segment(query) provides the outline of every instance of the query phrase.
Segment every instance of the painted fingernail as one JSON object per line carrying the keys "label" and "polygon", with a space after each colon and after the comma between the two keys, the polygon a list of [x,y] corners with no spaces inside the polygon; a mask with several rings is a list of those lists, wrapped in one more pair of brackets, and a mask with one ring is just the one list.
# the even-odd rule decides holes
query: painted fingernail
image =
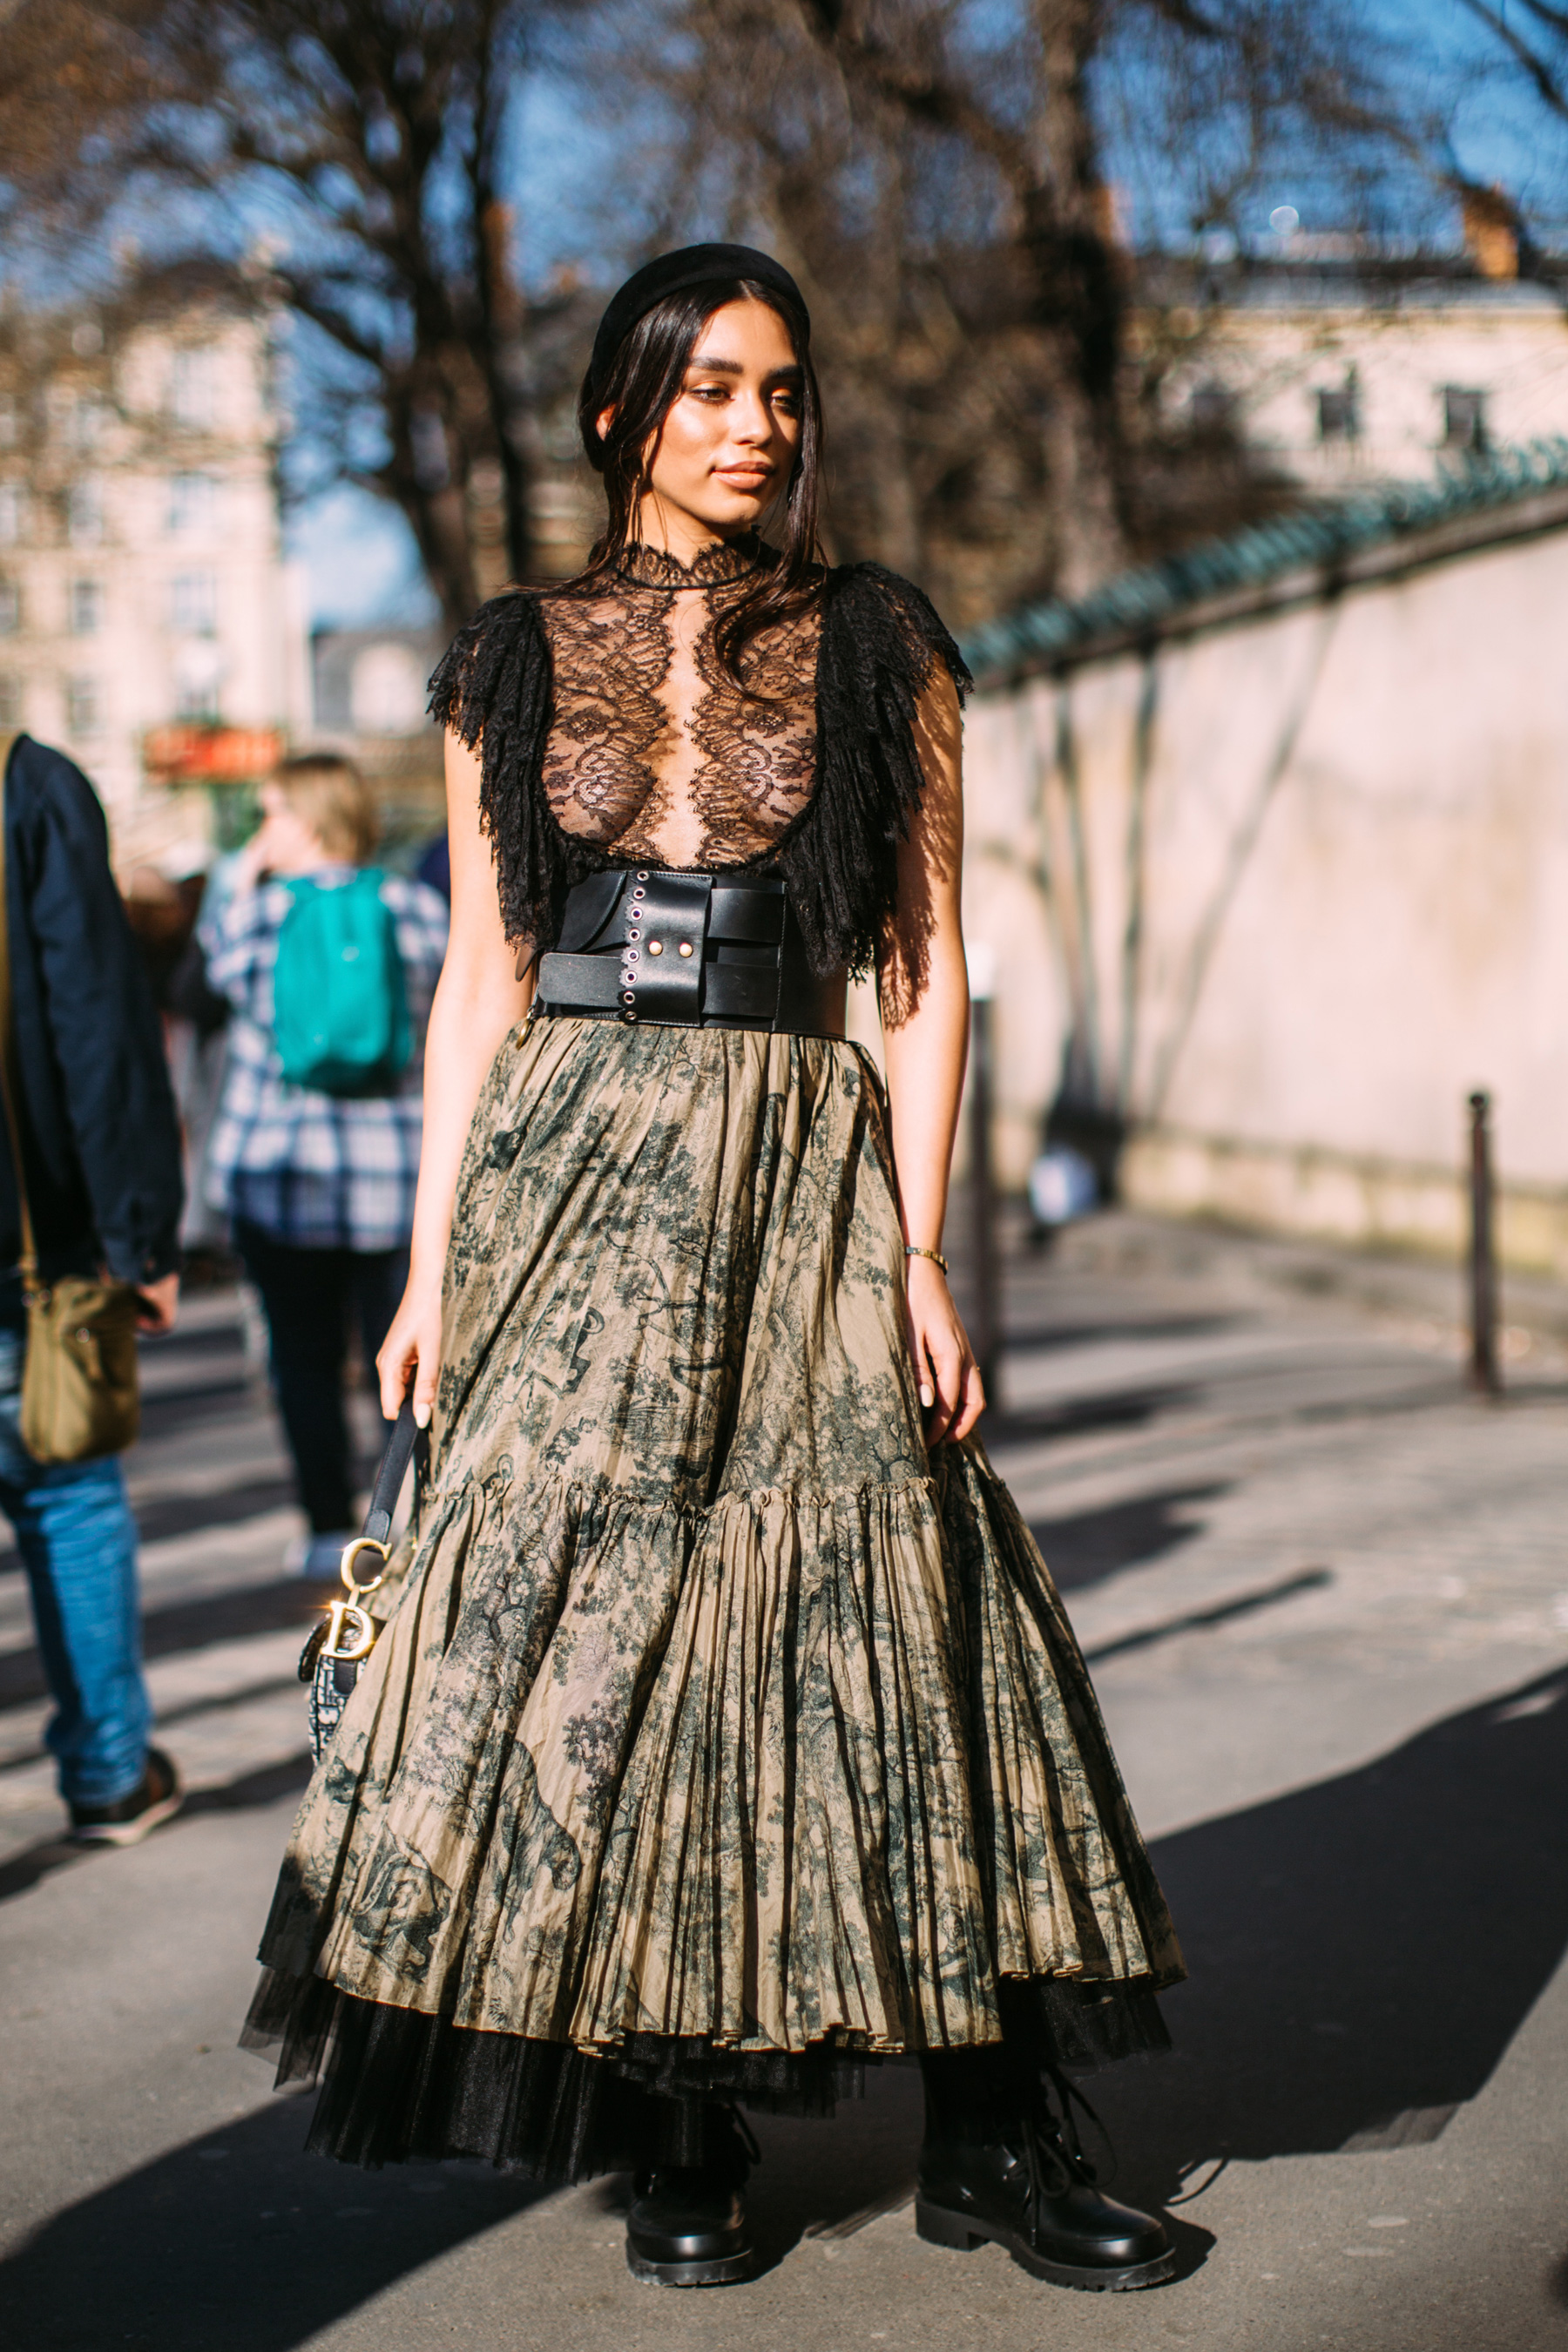
{"label": "painted fingernail", "polygon": [[423,1429],[428,1425],[431,1418],[431,1409],[428,1403],[420,1403],[416,1406],[414,1417],[416,1428]]}
{"label": "painted fingernail", "polygon": [[921,1407],[929,1409],[933,1405],[935,1401],[934,1391],[928,1385],[921,1385],[919,1392]]}

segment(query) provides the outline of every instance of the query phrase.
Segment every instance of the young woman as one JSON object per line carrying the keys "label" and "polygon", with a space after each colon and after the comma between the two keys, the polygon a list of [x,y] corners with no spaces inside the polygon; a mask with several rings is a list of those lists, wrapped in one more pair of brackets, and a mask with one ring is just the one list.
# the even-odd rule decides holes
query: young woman
{"label": "young woman", "polygon": [[[310,2145],[358,2162],[468,2153],[555,2179],[634,2168],[627,2257],[638,2276],[675,2285],[747,2275],[747,2137],[734,2105],[821,2116],[885,2053],[919,2052],[928,2095],[916,2227],[945,2246],[999,2240],[1038,2275],[1076,2286],[1143,2286],[1171,2271],[1162,2224],[1101,2198],[1073,2137],[1063,2071],[1165,2044],[1155,1994],[1183,1969],[1077,1648],[1036,1548],[972,1435],[984,1399],[939,1252],[968,1019],[959,914],[961,656],[920,593],[872,564],[825,569],[815,544],[821,430],[802,298],[779,264],[722,245],[665,256],[627,281],[605,314],[581,400],[584,440],[608,491],[608,529],[580,580],[492,603],[459,637],[435,681],[448,735],[453,939],[432,1018],[412,1276],[379,1360],[388,1410],[412,1389],[432,1436],[414,1538],[386,1622],[300,1815],[266,1935],[250,2038],[284,2040],[280,2080],[326,2065]],[[888,1087],[842,1034],[846,971],[877,965]]]}

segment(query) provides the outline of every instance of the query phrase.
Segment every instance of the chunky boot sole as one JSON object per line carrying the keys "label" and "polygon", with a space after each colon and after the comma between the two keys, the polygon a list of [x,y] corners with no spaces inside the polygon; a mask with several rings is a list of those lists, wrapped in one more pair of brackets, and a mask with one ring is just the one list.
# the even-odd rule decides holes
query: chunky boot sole
{"label": "chunky boot sole", "polygon": [[755,2265],[755,2253],[751,2248],[731,2256],[704,2260],[658,2262],[639,2254],[628,2244],[626,2254],[629,2271],[639,2282],[671,2288],[690,2288],[736,2284],[752,2277]]}
{"label": "chunky boot sole", "polygon": [[971,2214],[956,2212],[917,2198],[915,2207],[916,2233],[926,2242],[964,2252],[987,2241],[1002,2245],[1019,2264],[1036,2277],[1064,2287],[1090,2292],[1130,2292],[1153,2286],[1173,2276],[1175,2266],[1173,2249],[1139,2263],[1118,2265],[1082,2265],[1053,2261],[1037,2252],[1019,2233]]}

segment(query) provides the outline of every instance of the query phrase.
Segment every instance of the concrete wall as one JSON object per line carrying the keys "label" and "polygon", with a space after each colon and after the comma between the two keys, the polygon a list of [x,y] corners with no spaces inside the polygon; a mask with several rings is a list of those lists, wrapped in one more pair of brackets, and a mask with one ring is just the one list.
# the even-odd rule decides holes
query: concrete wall
{"label": "concrete wall", "polygon": [[1346,592],[1344,595],[976,698],[968,724],[966,919],[998,956],[1002,1163],[1018,1180],[1070,1043],[1082,1087],[1136,1123],[1124,1182],[1135,1201],[1301,1231],[1453,1250],[1464,1229],[1459,1185],[1465,1097],[1476,1087],[1493,1091],[1504,1181],[1503,1246],[1515,1262],[1568,1269],[1568,678],[1561,622],[1568,603],[1568,530]]}

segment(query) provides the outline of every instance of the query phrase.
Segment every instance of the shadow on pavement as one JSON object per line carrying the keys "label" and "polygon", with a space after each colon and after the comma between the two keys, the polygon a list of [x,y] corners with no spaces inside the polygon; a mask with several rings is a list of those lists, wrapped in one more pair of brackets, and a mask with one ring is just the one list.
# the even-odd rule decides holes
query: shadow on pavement
{"label": "shadow on pavement", "polygon": [[[217,1786],[195,1790],[187,1796],[179,1816],[155,1832],[160,1838],[178,1834],[183,1824],[205,1813],[264,1807],[306,1789],[312,1763],[308,1749],[269,1763]],[[63,1835],[40,1841],[0,1865],[0,1902],[24,1893],[58,1871],[111,1859],[112,1849],[84,1847],[71,1843]]]}
{"label": "shadow on pavement", "polygon": [[1560,1670],[1510,1695],[1444,1721],[1365,1769],[1158,1842],[1153,1858],[1182,1937],[1192,1979],[1164,2004],[1177,2050],[1173,2059],[1101,2077],[1090,2090],[1124,2156],[1121,2180],[1134,2201],[1165,2201],[1203,2161],[1415,2145],[1437,2137],[1457,2107],[1478,2095],[1568,1948],[1568,1874],[1562,1864],[1562,1826],[1568,1792],[1568,1672]]}
{"label": "shadow on pavement", "polygon": [[1077,1396],[1045,1404],[1010,1411],[1001,1404],[989,1407],[982,1425],[984,1442],[992,1448],[1109,1430],[1144,1427],[1161,1412],[1183,1404],[1196,1392],[1190,1384],[1113,1391],[1099,1396]]}
{"label": "shadow on pavement", "polygon": [[[1114,2192],[1142,2206],[1166,2206],[1205,2163],[1415,2144],[1436,2137],[1457,2107],[1479,2093],[1568,1948],[1568,1875],[1561,1867],[1561,1824],[1568,1785],[1568,1670],[1438,1724],[1370,1767],[1158,1842],[1154,1857],[1183,1935],[1194,1980],[1167,2002],[1177,2050],[1171,2061],[1112,2070],[1090,2090],[1119,2151]],[[539,2193],[476,2165],[355,2172],[302,2156],[305,2103],[288,2097],[151,2163],[59,2215],[0,2270],[0,2305],[27,2352],[289,2352],[395,2281],[535,2202]],[[895,2063],[869,2074],[867,2101],[844,2107],[835,2126],[755,2118],[764,2154],[753,2203],[764,2267],[774,2267],[804,2236],[841,2237],[900,2206],[910,2188],[921,2113],[918,2070]],[[1173,2219],[1184,2268],[1195,2267],[1211,2242],[1191,2203]],[[618,2278],[619,2252],[612,2243],[592,2254]],[[617,2209],[616,2183],[596,2192],[606,2217]]]}
{"label": "shadow on pavement", "polygon": [[[540,2193],[482,2167],[438,2166],[365,2174],[301,2154],[309,2103],[288,2096],[174,2150],[63,2212],[0,2269],[0,2297],[12,2343],[37,2352],[289,2352],[407,2274],[537,2201]],[[440,2314],[431,2313],[431,2341],[447,2333]],[[519,2276],[519,2306],[525,2305],[526,2284]]]}
{"label": "shadow on pavement", "polygon": [[217,1379],[201,1377],[198,1368],[193,1368],[190,1385],[162,1387],[142,1395],[141,1444],[173,1438],[184,1439],[197,1428],[226,1418],[242,1426],[251,1423],[255,1412],[252,1385],[243,1371]]}
{"label": "shadow on pavement", "polygon": [[1256,1327],[1257,1317],[1227,1313],[1203,1313],[1160,1317],[1112,1318],[1079,1323],[1049,1323],[1026,1327],[1007,1325],[1003,1344],[1008,1352],[1045,1353],[1075,1347],[1119,1342],[1141,1343],[1211,1338]]}
{"label": "shadow on pavement", "polygon": [[1331,1572],[1321,1567],[1307,1569],[1275,1583],[1105,1642],[1083,1654],[1090,1666],[1175,1638],[1191,1632],[1208,1630],[1279,1604],[1308,1591],[1321,1589],[1333,1581]]}
{"label": "shadow on pavement", "polygon": [[1033,1522],[1030,1528],[1059,1591],[1079,1591],[1128,1567],[1148,1565],[1188,1543],[1203,1531],[1205,1518],[1194,1507],[1211,1502],[1230,1492],[1230,1481],[1173,1488],[1077,1514]]}
{"label": "shadow on pavement", "polygon": [[[248,1584],[145,1610],[142,1616],[142,1655],[148,1660],[181,1654],[215,1644],[297,1625],[302,1641],[323,1606],[321,1585],[295,1574],[263,1584]],[[31,1703],[47,1693],[37,1647],[27,1646],[0,1655],[0,1710]]]}

